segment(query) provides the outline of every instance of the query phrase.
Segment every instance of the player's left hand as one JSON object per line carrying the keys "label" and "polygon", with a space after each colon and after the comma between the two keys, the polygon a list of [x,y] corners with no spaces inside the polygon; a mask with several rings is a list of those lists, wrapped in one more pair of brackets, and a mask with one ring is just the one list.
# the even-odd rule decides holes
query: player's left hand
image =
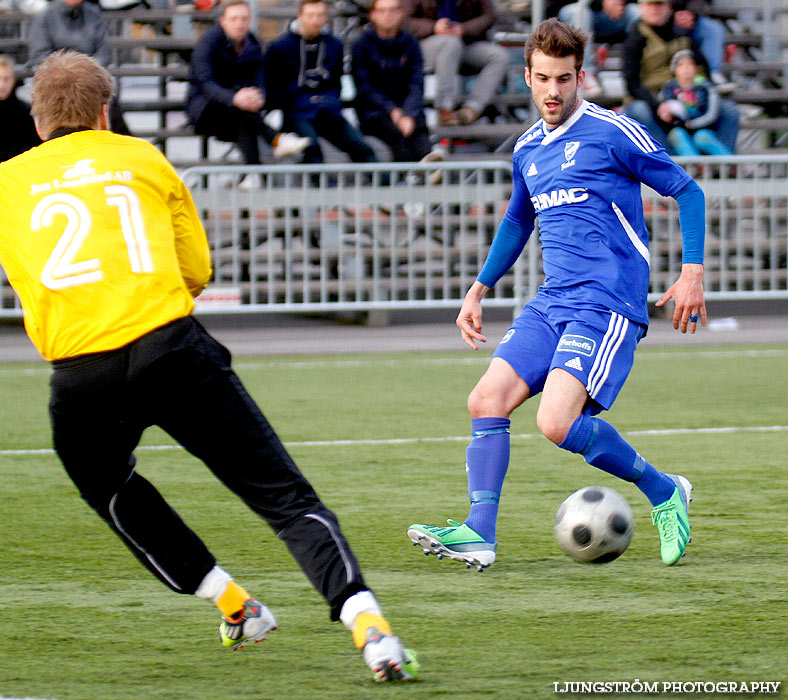
{"label": "player's left hand", "polygon": [[673,327],[686,334],[688,327],[691,334],[695,333],[699,319],[704,327],[707,322],[707,315],[703,290],[703,265],[687,263],[682,266],[682,271],[679,278],[656,303],[659,308],[672,298],[676,301],[673,316]]}

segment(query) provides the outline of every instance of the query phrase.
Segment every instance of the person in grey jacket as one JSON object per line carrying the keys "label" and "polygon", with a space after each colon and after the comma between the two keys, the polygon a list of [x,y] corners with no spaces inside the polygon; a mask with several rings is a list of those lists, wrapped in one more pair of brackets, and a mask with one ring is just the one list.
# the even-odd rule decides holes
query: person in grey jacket
{"label": "person in grey jacket", "polygon": [[[108,25],[100,8],[96,4],[82,0],[51,0],[48,8],[34,17],[30,30],[29,61],[30,67],[36,67],[49,55],[61,49],[69,49],[78,51],[92,57],[104,67],[109,65],[111,58],[108,36]],[[120,109],[116,95],[109,103],[110,128],[116,133],[130,134]]]}

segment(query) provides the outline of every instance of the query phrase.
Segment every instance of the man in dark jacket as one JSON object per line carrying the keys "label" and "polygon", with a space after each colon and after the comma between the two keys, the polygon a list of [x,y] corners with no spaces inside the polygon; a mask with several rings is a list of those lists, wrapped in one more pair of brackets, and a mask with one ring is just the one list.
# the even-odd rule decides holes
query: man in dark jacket
{"label": "man in dark jacket", "polygon": [[258,137],[262,136],[273,147],[274,157],[278,158],[299,153],[308,145],[309,141],[290,133],[278,133],[264,122],[261,111],[266,103],[263,76],[263,56],[260,44],[251,32],[251,13],[247,0],[231,0],[225,5],[219,21],[201,37],[193,50],[190,66],[190,81],[186,106],[187,113],[197,132],[238,144],[245,164],[260,164]]}
{"label": "man in dark jacket", "polygon": [[36,131],[33,119],[30,113],[30,106],[18,98],[15,91],[16,85],[16,79],[13,60],[6,56],[0,56],[0,123],[4,124],[0,135],[0,161],[5,161],[41,143]]}
{"label": "man in dark jacket", "polygon": [[270,45],[265,55],[266,75],[266,88],[270,104],[283,111],[285,127],[311,140],[304,152],[303,163],[322,163],[324,158],[317,138],[322,137],[347,154],[355,162],[377,162],[374,151],[364,140],[362,134],[343,117],[340,93],[343,70],[343,43],[327,31],[328,15],[326,3],[322,0],[301,0],[298,17],[289,30]]}
{"label": "man in dark jacket", "polygon": [[379,138],[388,145],[396,162],[418,161],[422,159],[441,160],[443,155],[441,150],[432,151],[423,108],[423,77],[422,58],[418,42],[411,34],[401,29],[403,15],[400,0],[373,0],[369,10],[370,23],[354,45],[352,51],[352,72],[356,88],[355,107],[363,133]]}
{"label": "man in dark jacket", "polygon": [[[475,122],[490,102],[505,77],[510,63],[507,51],[498,45],[486,40],[486,34],[496,20],[493,0],[402,0],[405,17],[404,27],[419,39],[426,69],[435,74],[437,85],[435,105],[438,110],[439,123],[443,125],[469,124]],[[460,95],[459,78],[460,73],[478,73],[471,91],[460,110],[454,111]]]}

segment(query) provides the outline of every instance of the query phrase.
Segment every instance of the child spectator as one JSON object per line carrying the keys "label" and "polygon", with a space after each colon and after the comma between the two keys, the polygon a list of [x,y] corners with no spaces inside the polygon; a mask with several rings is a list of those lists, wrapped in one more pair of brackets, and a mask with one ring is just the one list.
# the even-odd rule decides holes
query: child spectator
{"label": "child spectator", "polygon": [[731,155],[731,150],[722,143],[713,129],[720,116],[720,97],[713,84],[699,73],[697,64],[690,50],[676,52],[671,61],[671,70],[675,77],[664,85],[660,93],[661,103],[657,113],[662,121],[676,125],[668,131],[668,140],[677,155]]}

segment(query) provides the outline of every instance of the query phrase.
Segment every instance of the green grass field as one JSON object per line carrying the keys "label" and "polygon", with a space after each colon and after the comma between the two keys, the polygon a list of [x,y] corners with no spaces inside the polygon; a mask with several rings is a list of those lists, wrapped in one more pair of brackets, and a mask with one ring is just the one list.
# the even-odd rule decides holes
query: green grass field
{"label": "green grass field", "polygon": [[[788,681],[787,429],[711,431],[707,429],[787,426],[788,346],[703,348],[640,350],[634,371],[609,418],[647,459],[665,470],[686,474],[694,483],[693,542],[679,567],[663,567],[647,501],[636,489],[595,470],[535,435],[535,400],[519,410],[513,420],[512,462],[502,497],[498,561],[484,574],[421,554],[404,535],[410,522],[441,523],[447,516],[462,520],[467,512],[463,455],[469,430],[464,398],[485,367],[486,356],[463,353],[238,359],[236,369],[328,505],[335,510],[395,630],[420,654],[422,682],[391,687],[374,685],[345,629],[328,621],[327,608],[273,534],[202,466],[182,451],[150,449],[173,442],[159,430],[149,430],[137,455],[139,471],[154,482],[238,580],[276,612],[281,627],[265,643],[232,654],[218,646],[218,613],[206,602],[172,594],[146,572],[79,498],[51,451],[47,417],[47,370],[44,364],[0,364],[0,697],[54,698],[58,700],[241,699],[311,700],[372,698],[525,699],[575,696],[554,693],[554,684],[575,681]],[[567,494],[590,483],[614,486],[628,498],[637,517],[633,542],[621,560],[599,566],[576,564],[559,550],[552,532],[554,513]]]}

